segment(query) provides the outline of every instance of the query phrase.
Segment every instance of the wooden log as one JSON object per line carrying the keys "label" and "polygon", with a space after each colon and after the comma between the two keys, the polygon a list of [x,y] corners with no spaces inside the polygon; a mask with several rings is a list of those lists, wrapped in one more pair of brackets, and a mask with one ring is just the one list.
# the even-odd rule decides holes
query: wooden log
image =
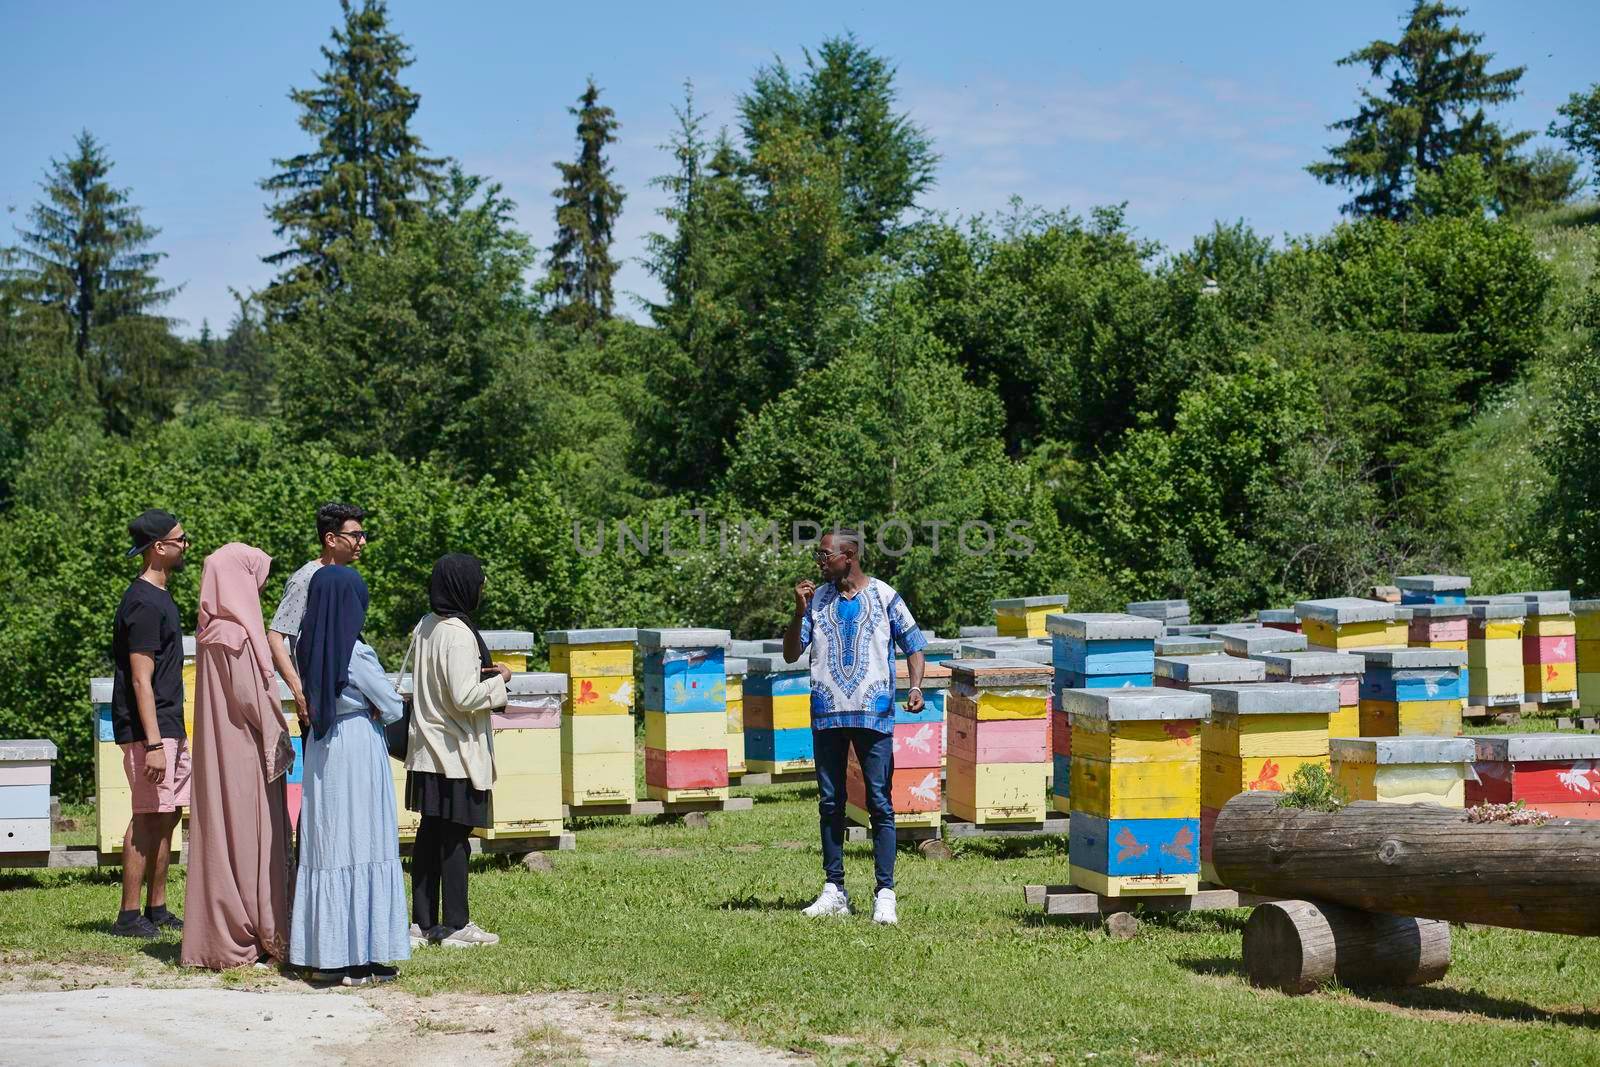
{"label": "wooden log", "polygon": [[1539,931],[1587,935],[1600,934],[1600,910],[1593,905],[1600,891],[1600,820],[1554,819],[1540,826],[1468,822],[1468,812],[1431,805],[1354,802],[1332,813],[1277,807],[1281,794],[1251,791],[1230,799],[1217,818],[1212,858],[1220,881],[1233,888],[1286,899],[1307,897],[1362,910]]}
{"label": "wooden log", "polygon": [[1255,907],[1243,934],[1243,960],[1251,984],[1292,994],[1310,993],[1332,977],[1349,986],[1389,986],[1425,984],[1445,976],[1452,956],[1448,922],[1367,912],[1304,900],[1286,900]]}

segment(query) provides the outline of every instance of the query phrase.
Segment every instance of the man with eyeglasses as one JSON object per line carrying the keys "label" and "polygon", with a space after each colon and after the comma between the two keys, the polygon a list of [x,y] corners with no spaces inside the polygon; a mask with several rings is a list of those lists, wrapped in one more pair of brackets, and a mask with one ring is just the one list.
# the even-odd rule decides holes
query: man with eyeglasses
{"label": "man with eyeglasses", "polygon": [[861,568],[863,536],[855,530],[835,530],[823,536],[815,553],[823,585],[805,579],[794,587],[795,610],[783,639],[784,658],[794,662],[808,648],[813,736],[825,884],[819,897],[803,912],[812,917],[847,915],[851,909],[845,888],[843,855],[847,761],[853,745],[865,781],[875,861],[874,923],[897,924],[895,885],[896,831],[891,795],[896,681],[895,648],[907,656],[909,688],[906,708],[914,714],[923,708],[922,682],[927,641],[902,598],[888,584],[866,575]]}
{"label": "man with eyeglasses", "polygon": [[316,519],[321,551],[319,557],[308,562],[294,572],[288,580],[267,634],[274,665],[291,690],[302,730],[308,729],[308,707],[301,680],[295,666],[293,647],[301,630],[311,578],[323,567],[331,564],[350,565],[359,560],[364,547],[373,537],[363,529],[364,509],[344,503],[327,503],[318,508]]}
{"label": "man with eyeglasses", "polygon": [[[120,601],[113,624],[114,675],[111,709],[113,735],[123,752],[123,765],[131,791],[132,817],[124,836],[121,910],[111,932],[117,936],[155,938],[165,929],[182,930],[182,921],[165,906],[171,837],[190,798],[190,759],[184,719],[183,644],[180,615],[168,587],[171,574],[183,568],[190,541],[178,519],[166,511],[151,508],[140,515],[127,527],[133,545],[125,555],[142,557],[141,569]],[[147,904],[140,912],[141,889]]]}

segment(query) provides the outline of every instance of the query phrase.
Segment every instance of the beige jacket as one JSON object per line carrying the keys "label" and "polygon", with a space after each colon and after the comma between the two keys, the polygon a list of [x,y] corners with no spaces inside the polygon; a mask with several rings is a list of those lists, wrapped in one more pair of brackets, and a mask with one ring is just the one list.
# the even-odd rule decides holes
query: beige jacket
{"label": "beige jacket", "polygon": [[413,673],[413,706],[406,763],[407,769],[437,773],[449,778],[469,778],[474,789],[489,790],[495,781],[490,710],[502,708],[509,702],[506,685],[498,674],[482,674],[478,647],[469,627],[460,619],[444,619],[429,613],[418,626]]}

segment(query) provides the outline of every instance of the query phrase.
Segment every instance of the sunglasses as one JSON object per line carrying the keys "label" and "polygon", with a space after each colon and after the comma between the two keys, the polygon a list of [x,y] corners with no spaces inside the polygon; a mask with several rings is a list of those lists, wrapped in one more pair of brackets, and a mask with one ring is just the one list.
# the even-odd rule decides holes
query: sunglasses
{"label": "sunglasses", "polygon": [[171,543],[176,544],[180,544],[186,549],[192,546],[194,542],[187,534],[174,538],[163,538],[153,543],[156,544],[166,544]]}
{"label": "sunglasses", "polygon": [[840,556],[846,554],[841,550],[828,551],[819,547],[813,551],[814,558],[820,561],[829,559],[835,556]]}
{"label": "sunglasses", "polygon": [[376,535],[363,530],[357,531],[340,531],[336,532],[335,536],[350,538],[354,541],[370,543],[376,540]]}

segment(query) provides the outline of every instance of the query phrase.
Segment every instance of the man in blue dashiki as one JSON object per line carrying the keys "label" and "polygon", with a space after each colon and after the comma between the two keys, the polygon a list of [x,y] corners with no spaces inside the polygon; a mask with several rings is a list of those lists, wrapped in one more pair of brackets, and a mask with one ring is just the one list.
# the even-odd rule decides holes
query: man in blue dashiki
{"label": "man in blue dashiki", "polygon": [[849,749],[853,746],[865,781],[874,849],[876,882],[872,920],[885,924],[897,923],[894,877],[896,830],[890,791],[892,781],[896,647],[907,656],[909,683],[907,710],[913,714],[922,710],[925,638],[901,597],[887,584],[861,571],[862,537],[857,531],[837,530],[823,536],[815,553],[823,585],[805,579],[794,587],[795,612],[782,640],[785,659],[793,661],[810,649],[811,710],[825,884],[819,898],[804,910],[808,916],[845,915],[851,910],[844,880],[845,782]]}

